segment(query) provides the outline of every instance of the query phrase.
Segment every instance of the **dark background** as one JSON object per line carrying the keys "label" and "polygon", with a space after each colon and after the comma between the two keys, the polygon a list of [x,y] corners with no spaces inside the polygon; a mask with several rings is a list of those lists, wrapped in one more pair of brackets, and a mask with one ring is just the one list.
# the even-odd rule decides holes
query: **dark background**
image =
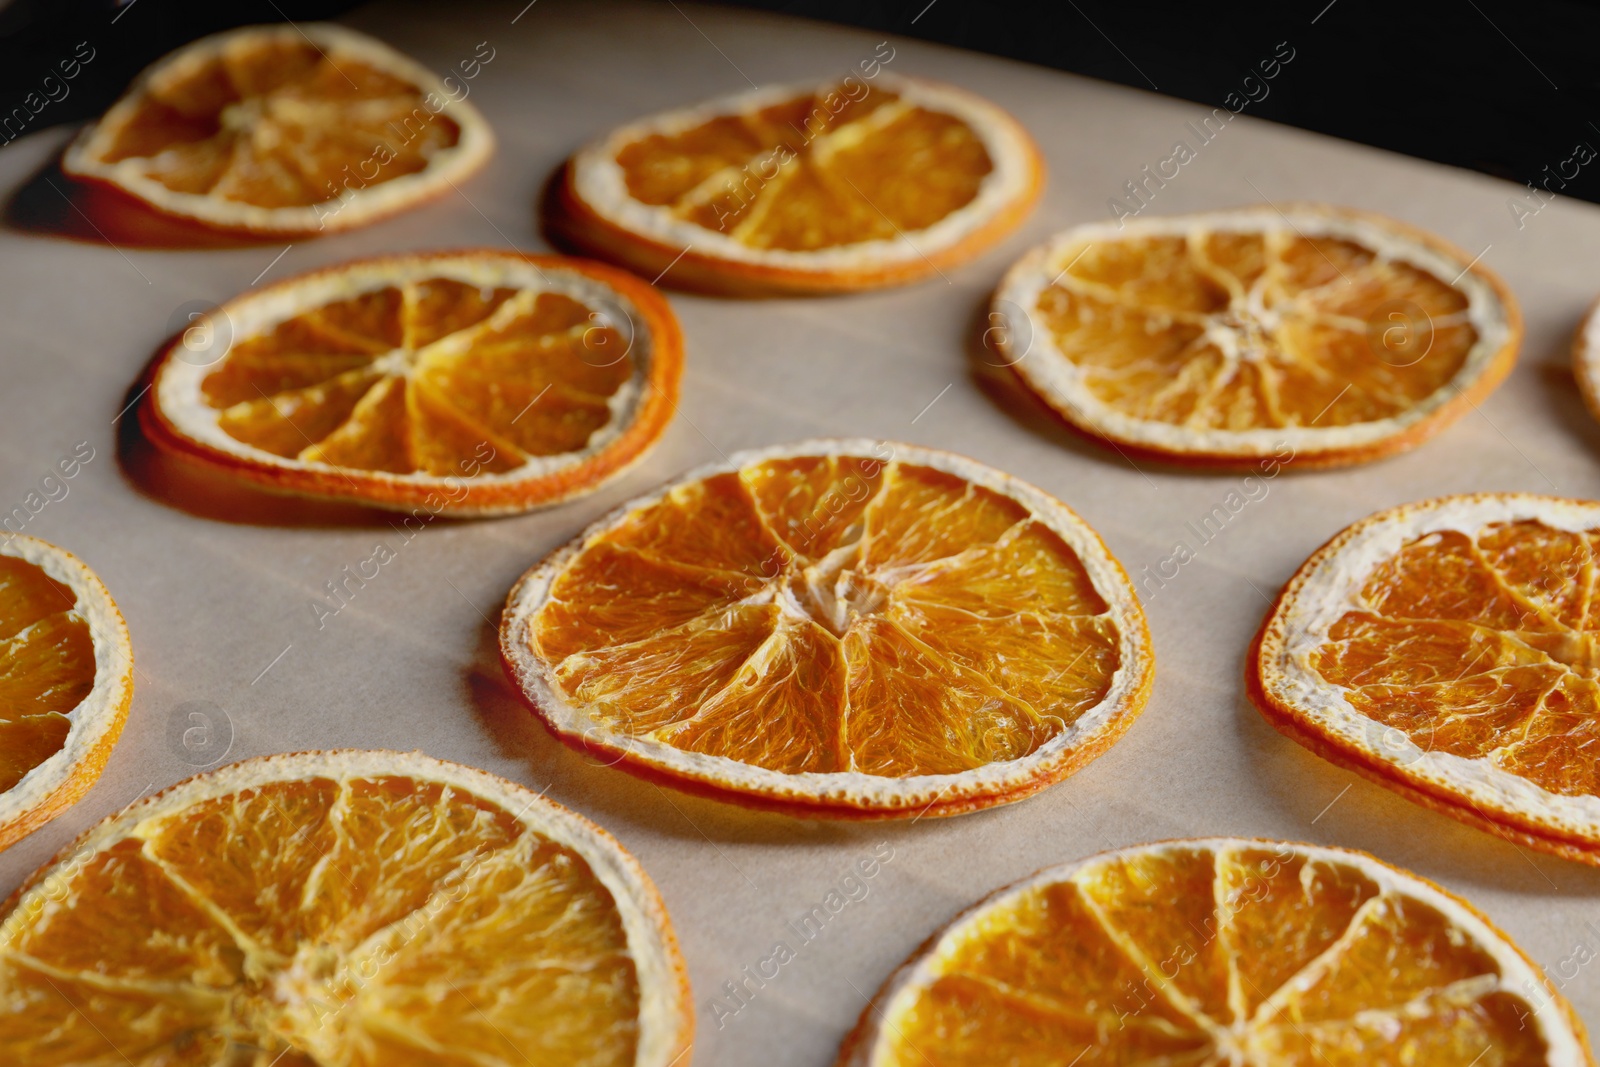
{"label": "dark background", "polygon": [[[1220,107],[1283,41],[1295,55],[1248,114],[1522,182],[1526,181],[1600,203],[1600,158],[1563,183],[1556,172],[1580,143],[1600,151],[1600,5],[1563,0],[1313,0],[1309,3],[1158,4],[1121,0],[911,0],[748,0],[743,6],[850,24],[998,54]],[[50,71],[47,64],[87,37],[97,56],[71,84],[69,95],[32,118],[29,129],[86,118],[103,110],[139,69],[176,45],[215,30],[243,23],[332,17],[357,5],[351,2],[136,0],[132,6],[100,0],[16,0],[0,10],[0,116],[12,112]],[[470,3],[458,4],[463,18],[470,18]]]}

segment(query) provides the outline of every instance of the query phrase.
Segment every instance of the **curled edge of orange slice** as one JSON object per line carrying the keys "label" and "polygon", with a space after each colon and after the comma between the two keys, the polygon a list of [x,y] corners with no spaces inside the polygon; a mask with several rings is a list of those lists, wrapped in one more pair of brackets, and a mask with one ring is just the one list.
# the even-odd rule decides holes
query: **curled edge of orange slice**
{"label": "curled edge of orange slice", "polygon": [[13,788],[0,794],[0,850],[10,846],[81,799],[98,779],[123,728],[133,693],[133,652],[126,623],[106,587],[89,568],[69,552],[41,540],[17,533],[0,539],[0,553],[37,566],[46,576],[70,588],[77,598],[73,611],[86,622],[94,651],[95,673],[91,690],[68,715],[72,724],[61,748],[29,771]]}
{"label": "curled edge of orange slice", "polygon": [[[1211,212],[1087,224],[1064,231],[1024,254],[1006,273],[994,295],[990,320],[996,349],[1024,385],[1079,434],[1142,458],[1191,466],[1237,468],[1279,454],[1286,444],[1297,468],[1312,469],[1369,462],[1417,446],[1474,407],[1510,373],[1524,335],[1520,307],[1506,283],[1466,252],[1425,229],[1376,213],[1312,202],[1282,202]],[[1086,387],[1084,371],[1064,355],[1046,327],[1032,311],[1043,293],[1071,266],[1069,253],[1080,246],[1144,237],[1181,237],[1200,227],[1218,231],[1289,232],[1303,238],[1328,237],[1352,242],[1445,280],[1468,296],[1467,317],[1479,333],[1458,373],[1400,416],[1323,428],[1291,425],[1236,430],[1193,427],[1130,415],[1115,409]]]}
{"label": "curled edge of orange slice", "polygon": [[[381,41],[334,23],[304,23],[288,26],[249,26],[209,35],[173,51],[145,69],[102,118],[86,127],[69,146],[62,159],[62,171],[75,178],[97,182],[134,197],[166,215],[187,219],[215,230],[259,236],[306,236],[351,229],[397,214],[439,195],[478,171],[494,153],[495,140],[490,126],[475,106],[454,96],[433,71]],[[459,142],[439,153],[425,168],[310,206],[266,207],[199,193],[178,192],[143,174],[134,158],[113,162],[104,158],[113,132],[134,118],[153,81],[201,71],[234,42],[247,39],[300,45],[307,42],[328,56],[345,55],[414,85],[424,98],[432,96],[441,103],[436,113],[450,119],[461,130]],[[358,165],[364,158],[356,153],[349,162]]]}
{"label": "curled edge of orange slice", "polygon": [[1014,117],[987,99],[951,84],[883,73],[876,82],[913,105],[956,116],[979,136],[995,167],[983,180],[976,198],[928,228],[890,240],[874,240],[812,251],[752,248],[726,235],[676,217],[669,209],[638,202],[629,193],[616,156],[622,148],[654,134],[676,134],[719,116],[750,111],[830,88],[828,81],[763,87],[640,118],[615,129],[573,154],[555,180],[553,224],[558,232],[591,253],[672,285],[730,295],[833,293],[909,284],[970,260],[1012,232],[1030,214],[1044,187],[1045,163],[1032,137]]}
{"label": "curled edge of orange slice", "polygon": [[1309,661],[1335,624],[1355,603],[1374,566],[1392,559],[1405,543],[1438,531],[1458,531],[1473,536],[1491,524],[1531,520],[1572,532],[1600,529],[1600,503],[1523,493],[1483,493],[1441,497],[1387,509],[1350,525],[1323,545],[1300,566],[1267,613],[1246,657],[1245,682],[1248,698],[1274,728],[1317,755],[1425,807],[1506,840],[1586,864],[1600,866],[1600,798],[1586,795],[1560,795],[1480,758],[1470,759],[1420,744],[1404,731],[1364,715],[1348,701],[1343,687],[1323,679]]}
{"label": "curled edge of orange slice", "polygon": [[683,337],[676,316],[660,291],[627,272],[601,263],[562,256],[530,256],[498,249],[393,254],[355,260],[308,272],[232,298],[208,314],[223,318],[234,343],[331,302],[434,277],[488,287],[503,285],[570,296],[590,307],[596,322],[621,331],[636,369],[612,399],[613,416],[580,451],[528,457],[526,462],[502,471],[479,470],[470,477],[360,469],[276,455],[233,438],[219,424],[220,411],[207,403],[202,386],[218,360],[191,361],[181,332],[155,357],[138,410],[144,434],[159,448],[274,493],[356,503],[392,511],[426,509],[429,513],[470,517],[519,513],[588,493],[638,462],[656,444],[675,414],[683,367]]}
{"label": "curled edge of orange slice", "polygon": [[609,832],[582,815],[520,785],[478,769],[414,752],[345,749],[288,753],[252,758],[188,778],[122,809],[93,826],[28,877],[0,907],[0,938],[9,941],[35,916],[48,915],[71,893],[70,880],[101,856],[168,817],[280,783],[329,779],[342,784],[358,779],[403,778],[456,791],[493,806],[526,829],[579,855],[609,894],[620,919],[640,990],[636,1067],[682,1067],[689,1063],[695,1024],[688,975],[668,913],[653,881],[632,855]]}
{"label": "curled edge of orange slice", "polygon": [[[1021,800],[1063,780],[1103,754],[1130,728],[1147,704],[1154,681],[1154,654],[1144,613],[1128,575],[1093,528],[1059,500],[1014,476],[951,452],[880,440],[823,438],[745,451],[693,470],[600,518],[521,577],[509,594],[500,625],[501,661],[525,702],[555,738],[572,749],[645,780],[726,803],[805,818],[865,820],[954,816]],[[681,750],[663,742],[617,732],[590,718],[563,695],[551,665],[536,652],[533,626],[563,570],[592,541],[679,489],[768,460],[814,457],[881,459],[887,447],[894,462],[931,468],[1018,502],[1071,549],[1116,623],[1119,662],[1106,693],[1067,728],[1025,756],[964,771],[897,777],[852,771],[786,773],[723,756]]]}
{"label": "curled edge of orange slice", "polygon": [[[1592,1067],[1594,1061],[1581,1019],[1535,961],[1469,902],[1426,879],[1360,851],[1298,843],[1246,838],[1216,838],[1165,841],[1113,850],[1042,870],[991,894],[965,910],[927,939],[879,988],[842,1044],[835,1067],[917,1067],[930,1061],[927,1053],[896,1056],[897,1041],[920,1053],[906,1023],[908,1011],[942,974],[942,965],[963,950],[976,951],[1007,933],[1006,911],[1033,893],[1117,868],[1135,890],[1132,894],[1148,909],[1151,893],[1160,899],[1159,887],[1139,882],[1137,864],[1186,851],[1210,852],[1217,859],[1231,851],[1253,850],[1267,854],[1275,874],[1291,863],[1319,863],[1333,869],[1352,870],[1373,883],[1379,894],[1415,901],[1444,918],[1448,936],[1457,935],[1465,948],[1485,954],[1499,970],[1495,989],[1524,1001],[1531,1010],[1514,1022],[1518,1028],[1532,1018],[1546,1053],[1542,1067]],[[1205,939],[1217,935],[1215,920],[1192,929],[1174,914],[1174,925],[1185,944],[1171,947],[1170,958],[1154,959],[1141,946],[1131,952],[1122,940],[1116,943],[1138,975],[1120,1004],[1115,995],[1100,1007],[1110,1012],[1080,1022],[1124,1029],[1128,1015],[1170,1000],[1175,970],[1195,961],[1192,938]],[[1216,1067],[1247,1062],[1222,1050],[1238,1039],[1227,1032],[1216,1034],[1213,1050],[1137,1059],[1139,1063]],[[1028,990],[1009,990],[1025,1019],[1051,1018],[1049,1002],[1036,1005]],[[1315,1053],[1300,1062],[1330,1064],[1290,1016],[1288,1028]],[[1338,1063],[1370,1062],[1358,1051]],[[1306,975],[1297,972],[1282,988],[1293,988]],[[1088,967],[1103,961],[1088,955],[1078,965]],[[1306,967],[1313,970],[1327,954],[1318,954]],[[1248,897],[1252,890],[1248,882],[1238,890]],[[1385,1033],[1379,1040],[1387,1047],[1393,1037]],[[1402,962],[1389,959],[1381,965],[1395,966]],[[1090,1037],[1086,1053],[1097,1043]],[[1270,998],[1259,1007],[1273,1007]]]}
{"label": "curled edge of orange slice", "polygon": [[1600,421],[1600,298],[1589,307],[1574,336],[1571,348],[1572,371],[1585,406],[1593,418]]}

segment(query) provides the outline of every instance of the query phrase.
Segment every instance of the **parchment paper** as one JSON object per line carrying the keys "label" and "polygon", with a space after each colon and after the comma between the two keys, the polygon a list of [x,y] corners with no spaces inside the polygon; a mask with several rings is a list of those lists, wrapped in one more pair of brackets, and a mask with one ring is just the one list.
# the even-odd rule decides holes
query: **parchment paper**
{"label": "parchment paper", "polygon": [[[1600,429],[1582,409],[1565,367],[1569,335],[1600,285],[1600,208],[1561,199],[1520,220],[1508,205],[1522,187],[1250,119],[1248,106],[1156,192],[1150,213],[1307,198],[1382,211],[1441,233],[1502,274],[1522,301],[1528,332],[1518,369],[1478,410],[1409,456],[1344,471],[1282,473],[1146,603],[1158,661],[1154,699],[1126,738],[1081,774],[1029,801],[954,820],[844,826],[753,815],[644,784],[563,750],[524,711],[503,679],[493,640],[500,604],[517,575],[611,506],[721,452],[814,435],[867,435],[953,449],[1022,476],[1064,499],[1102,534],[1136,580],[1240,483],[1239,477],[1144,468],[1071,437],[1012,396],[989,387],[974,345],[991,288],[1008,262],[1055,229],[1109,216],[1108,201],[1187,141],[1209,108],[1013,62],[897,39],[888,70],[945,79],[981,92],[1013,112],[1037,135],[1051,166],[1047,195],[1021,231],[982,259],[913,287],[850,297],[740,302],[673,294],[689,347],[682,411],[658,449],[625,477],[579,502],[519,518],[430,525],[408,542],[379,515],[236,493],[153,462],[120,414],[143,364],[189,310],[302,270],[387,250],[486,245],[545,251],[534,208],[546,176],[582,142],[627,118],[758,84],[841,75],[876,54],[883,35],[700,5],[518,0],[508,5],[369,6],[348,19],[446,74],[488,42],[495,57],[469,85],[501,143],[487,171],[434,204],[364,231],[296,244],[177,251],[63,237],[87,229],[45,168],[72,131],[31,134],[0,154],[0,188],[22,191],[23,212],[0,235],[0,286],[5,308],[0,405],[0,511],[9,510],[82,441],[95,456],[25,528],[80,555],[101,575],[128,617],[138,668],[128,727],[100,782],[82,803],[0,856],[4,890],[105,814],[220,759],[333,746],[413,748],[501,773],[582,811],[615,833],[660,884],[695,983],[698,1065],[822,1067],[888,972],[935,928],[971,901],[1040,867],[1120,845],[1192,835],[1253,834],[1364,848],[1466,895],[1554,973],[1591,1027],[1600,1024],[1600,967],[1576,963],[1600,947],[1600,871],[1520,849],[1421,809],[1316,758],[1272,731],[1241,696],[1241,658],[1273,592],[1329,535],[1375,509],[1451,491],[1524,490],[1592,497],[1600,488]],[[325,584],[372,556],[380,541],[396,556],[319,630]],[[794,954],[736,1013],[723,991],[782,943]],[[808,941],[790,925],[837,890],[848,902]],[[1297,92],[1293,60],[1269,83],[1271,92]],[[1283,33],[1292,50],[1316,33],[1298,22]],[[84,29],[109,42],[116,25]]]}

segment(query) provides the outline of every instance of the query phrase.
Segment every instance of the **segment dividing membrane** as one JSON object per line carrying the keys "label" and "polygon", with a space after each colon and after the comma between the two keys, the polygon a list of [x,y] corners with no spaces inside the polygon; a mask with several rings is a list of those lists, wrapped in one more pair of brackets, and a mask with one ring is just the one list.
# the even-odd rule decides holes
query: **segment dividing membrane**
{"label": "segment dividing membrane", "polygon": [[1320,465],[1369,459],[1414,443],[1492,388],[1508,370],[1521,336],[1520,315],[1507,289],[1474,261],[1433,237],[1390,220],[1315,204],[1136,220],[1125,228],[1095,224],[1070,230],[1019,260],[996,292],[994,337],[1015,373],[1068,421],[1094,435],[1173,458],[1209,463],[1272,455]]}
{"label": "segment dividing membrane", "polygon": [[529,1061],[600,1067],[663,1067],[677,1054],[682,996],[665,920],[636,867],[602,833],[544,801],[473,771],[392,753],[316,753],[251,761],[184,784],[101,825],[15,899],[0,928],[0,1059],[35,1066],[289,1064],[297,1066],[429,1063],[509,1067]]}
{"label": "segment dividing membrane", "polygon": [[1095,1063],[1144,1067],[1341,1067],[1395,1062],[1417,1067],[1584,1065],[1590,1061],[1566,1007],[1526,958],[1461,902],[1410,876],[1358,854],[1271,842],[1200,841],[1137,847],[1043,873],[987,900],[960,917],[889,983],[867,1014],[840,1063],[853,1067]]}
{"label": "segment dividing membrane", "polygon": [[1340,687],[1353,708],[1373,721],[1406,734],[1420,749],[1481,761],[1561,796],[1600,796],[1600,763],[1593,755],[1595,730],[1600,727],[1600,605],[1594,602],[1600,530],[1564,530],[1528,519],[1491,523],[1476,531],[1442,530],[1415,536],[1367,574],[1354,604],[1333,624],[1309,664],[1325,682]]}
{"label": "segment dividing membrane", "polygon": [[1331,427],[1395,417],[1430,395],[1456,375],[1479,335],[1466,312],[1468,297],[1441,278],[1351,240],[1325,235],[1306,237],[1286,225],[1258,232],[1214,231],[1199,222],[1185,234],[1084,242],[1058,251],[1063,268],[1035,304],[1036,313],[1063,353],[1081,368],[1085,385],[1101,401],[1133,417],[1201,428],[1237,430],[1289,426]]}
{"label": "segment dividing membrane", "polygon": [[11,846],[80,799],[95,783],[122,730],[133,693],[133,655],[126,624],[105,586],[91,570],[66,551],[23,533],[0,539],[0,849]]}
{"label": "segment dividing membrane", "polygon": [[870,241],[887,241],[926,229],[973,201],[994,165],[980,135],[958,116],[910,102],[895,92],[858,83],[859,94],[835,85],[746,111],[717,115],[687,129],[653,133],[621,146],[614,156],[630,196],[639,203],[666,210],[679,219],[752,248],[805,252]]}
{"label": "segment dividing membrane", "polygon": [[311,308],[236,341],[199,387],[223,434],[253,449],[298,461],[361,470],[460,477],[514,470],[533,458],[583,451],[597,432],[616,422],[641,356],[611,318],[569,294],[525,288],[510,282],[480,286],[446,276],[427,276],[425,267],[415,277]]}
{"label": "segment dividing membrane", "polygon": [[952,86],[885,75],[830,84],[768,87],[640,119],[610,132],[573,155],[556,195],[550,221],[565,237],[602,256],[628,264],[644,276],[667,275],[677,284],[732,293],[828,292],[904,283],[964,262],[1021,222],[1042,188],[1043,165],[1039,150],[1016,120],[986,100]]}
{"label": "segment dividing membrane", "polygon": [[588,492],[634,463],[658,440],[675,413],[682,368],[682,334],[661,293],[632,275],[581,259],[525,256],[488,248],[379,257],[343,263],[240,295],[207,313],[205,326],[175,338],[161,353],[140,409],[140,421],[152,442],[171,453],[271,491],[361,503],[411,513],[421,522],[439,514],[482,515],[524,511]]}
{"label": "segment dividing membrane", "polygon": [[[384,183],[424,169],[432,156],[457,145],[462,131],[452,119],[423,107],[428,90],[351,56],[332,58],[310,40],[240,38],[199,62],[187,63],[156,75],[127,121],[108,132],[98,160],[108,165],[131,164],[143,177],[176,193],[211,196],[266,208],[299,207],[337,200],[347,189]],[[362,162],[368,164],[370,177],[357,173]]]}
{"label": "segment dividing membrane", "polygon": [[12,555],[0,554],[0,793],[13,788],[36,767],[63,748],[73,724],[74,713],[93,691],[96,674],[96,656],[88,622],[78,609],[77,596],[70,586],[49,576],[37,563]]}
{"label": "segment dividing membrane", "polygon": [[293,26],[252,26],[208,36],[179,49],[147,69],[97,123],[87,126],[63,157],[63,169],[71,175],[105,182],[164,213],[228,231],[265,235],[301,236],[346,229],[411,206],[462,181],[492,153],[494,136],[459,87],[453,92],[428,69],[374,39],[336,25],[313,23]]}
{"label": "segment dividing membrane", "polygon": [[853,811],[898,810],[955,794],[963,804],[1019,798],[1063,776],[1110,744],[1142,706],[1150,664],[1143,622],[1125,576],[1082,522],[1042,493],[967,461],[895,444],[886,462],[861,443],[820,442],[737,457],[713,473],[693,476],[604,520],[524,580],[512,594],[502,635],[508,666],[559,733],[614,745],[672,773],[695,775],[745,797],[809,797]]}

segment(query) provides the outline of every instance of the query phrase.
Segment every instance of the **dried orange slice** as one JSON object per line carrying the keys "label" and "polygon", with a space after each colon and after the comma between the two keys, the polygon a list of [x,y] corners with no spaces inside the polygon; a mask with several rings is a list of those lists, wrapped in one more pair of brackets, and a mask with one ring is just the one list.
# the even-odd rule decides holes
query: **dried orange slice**
{"label": "dried orange slice", "polygon": [[1582,398],[1588,410],[1596,419],[1600,419],[1600,299],[1587,312],[1574,337],[1572,345],[1572,368]]}
{"label": "dried orange slice", "polygon": [[528,701],[558,738],[640,775],[742,805],[831,818],[950,815],[1020,799],[1076,771],[1120,738],[1147,701],[1154,665],[1145,620],[1127,576],[1096,534],[1064,505],[1040,490],[963,457],[886,441],[823,440],[736,455],[620,508],[523,576],[509,597],[501,628],[502,657]]}
{"label": "dried orange slice", "polygon": [[72,554],[35,538],[13,534],[0,539],[0,849],[11,845],[80,799],[99,777],[122,730],[131,699],[133,656],[126,624],[102,581]]}
{"label": "dried orange slice", "polygon": [[1258,634],[1247,678],[1256,704],[1277,728],[1316,752],[1416,801],[1507,839],[1600,866],[1600,764],[1594,735],[1600,716],[1600,504],[1525,494],[1483,494],[1441,498],[1382,511],[1346,529],[1308,559],[1282,592]]}
{"label": "dried orange slice", "polygon": [[478,110],[465,101],[464,82],[452,90],[427,68],[372,38],[330,23],[247,27],[202,38],[172,53],[144,71],[109,111],[75,140],[61,163],[66,173],[110,185],[162,212],[217,229],[262,235],[297,236],[351,228],[406,209],[451,188],[478,169],[493,151],[493,136]]}
{"label": "dried orange slice", "polygon": [[580,260],[471,249],[460,252],[384,256],[331,267],[243,294],[198,320],[159,355],[140,418],[155,443],[269,490],[359,502],[383,508],[459,514],[510,513],[588,492],[638,459],[660,437],[675,409],[682,364],[682,338],[675,317],[659,292],[625,272]]}
{"label": "dried orange slice", "polygon": [[28,880],[11,899],[0,926],[0,1052],[6,1062],[42,1067],[97,1064],[275,1064],[279,1067],[545,1063],[655,1067],[686,1063],[693,1024],[686,976],[666,912],[647,875],[610,835],[585,819],[509,781],[414,753],[341,751],[258,758],[191,779],[106,819]]}
{"label": "dried orange slice", "polygon": [[573,156],[559,185],[551,223],[560,235],[594,253],[673,284],[736,293],[835,291],[898,284],[929,276],[972,258],[1019,225],[1043,189],[1043,160],[1025,129],[996,105],[950,85],[884,76],[871,80],[766,88],[644,118],[615,130]]}
{"label": "dried orange slice", "polygon": [[1383,1064],[1430,1067],[1593,1067],[1582,1023],[1540,969],[1470,904],[1421,878],[1354,851],[1272,841],[1209,839],[1136,846],[1046,870],[990,896],[956,918],[890,977],[845,1043],[838,1067],[1114,1064],[1130,1067],[1364,1067]]}
{"label": "dried orange slice", "polygon": [[1019,259],[997,290],[988,337],[1026,385],[1073,427],[1133,454],[1183,463],[1237,465],[1288,455],[1297,466],[1328,466],[1368,461],[1418,444],[1474,405],[1508,374],[1522,337],[1521,313],[1507,287],[1477,261],[1431,234],[1380,216],[1312,203],[1078,226]]}

